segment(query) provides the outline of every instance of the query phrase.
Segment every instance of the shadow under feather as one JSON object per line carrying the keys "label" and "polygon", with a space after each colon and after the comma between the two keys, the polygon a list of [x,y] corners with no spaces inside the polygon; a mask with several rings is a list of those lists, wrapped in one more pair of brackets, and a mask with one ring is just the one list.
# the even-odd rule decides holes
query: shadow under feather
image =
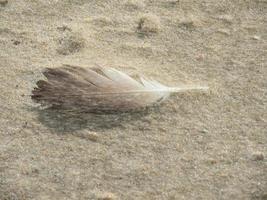
{"label": "shadow under feather", "polygon": [[147,115],[152,112],[151,109],[157,109],[153,108],[145,109],[139,112],[115,113],[85,113],[78,110],[71,110],[51,108],[45,109],[37,109],[38,117],[39,120],[43,125],[60,133],[66,133],[85,129],[93,131],[99,131],[107,129],[111,129],[117,127],[123,127],[127,124],[139,121]]}

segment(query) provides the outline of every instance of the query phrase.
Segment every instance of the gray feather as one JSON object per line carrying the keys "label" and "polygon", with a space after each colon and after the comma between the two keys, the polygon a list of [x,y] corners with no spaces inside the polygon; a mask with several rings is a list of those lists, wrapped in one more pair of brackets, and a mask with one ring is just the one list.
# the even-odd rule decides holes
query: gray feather
{"label": "gray feather", "polygon": [[42,73],[46,76],[47,80],[41,80],[36,83],[38,87],[33,90],[32,95],[32,99],[42,104],[54,107],[67,108],[76,108],[84,110],[86,112],[102,112],[117,111],[121,112],[135,110],[139,110],[146,107],[154,105],[166,99],[171,93],[183,91],[190,89],[208,89],[205,87],[177,88],[167,87],[154,80],[150,80],[145,78],[140,78],[140,82],[136,80],[124,73],[112,68],[104,68],[100,67],[94,68],[86,68],[71,66],[70,65],[58,68],[48,68]]}

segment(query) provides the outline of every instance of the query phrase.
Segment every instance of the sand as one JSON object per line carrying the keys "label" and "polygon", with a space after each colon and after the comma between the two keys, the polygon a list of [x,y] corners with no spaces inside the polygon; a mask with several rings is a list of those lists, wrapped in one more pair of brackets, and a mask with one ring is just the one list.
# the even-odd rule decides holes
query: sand
{"label": "sand", "polygon": [[[267,0],[201,0],[113,0],[0,0],[0,200],[92,199],[226,199],[267,199],[267,166],[266,162],[267,122]],[[37,80],[42,79],[42,70],[47,67],[58,67],[64,64],[92,67],[98,65],[115,68],[132,75],[144,74],[170,86],[189,85],[208,85],[210,89],[208,93],[190,92],[174,95],[160,107],[147,112],[120,116],[95,116],[65,117],[56,112],[52,113],[40,110],[29,96]]]}

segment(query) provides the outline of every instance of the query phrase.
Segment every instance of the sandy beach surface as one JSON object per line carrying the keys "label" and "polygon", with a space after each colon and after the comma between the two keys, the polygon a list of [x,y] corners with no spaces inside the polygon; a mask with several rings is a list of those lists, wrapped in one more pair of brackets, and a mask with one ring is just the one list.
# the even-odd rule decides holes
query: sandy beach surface
{"label": "sandy beach surface", "polygon": [[[127,199],[160,199],[247,200],[267,200],[267,24],[267,0],[81,0],[0,0],[0,200],[100,199],[104,200]],[[112,67],[134,76],[141,74],[155,79],[169,86],[192,85],[209,85],[209,92],[186,92],[173,95],[159,107],[143,113],[101,116],[89,114],[80,116],[64,116],[57,111],[51,112],[39,109],[38,105],[31,100],[30,95],[38,79],[43,79],[42,70],[48,67],[59,67],[64,64],[76,65],[83,67],[105,66]]]}

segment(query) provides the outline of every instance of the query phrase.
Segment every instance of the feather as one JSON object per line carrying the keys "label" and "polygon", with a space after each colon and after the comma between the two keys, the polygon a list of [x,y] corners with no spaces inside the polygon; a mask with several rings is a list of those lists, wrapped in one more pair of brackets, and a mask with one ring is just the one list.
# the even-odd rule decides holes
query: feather
{"label": "feather", "polygon": [[59,68],[47,68],[43,73],[48,80],[40,80],[37,82],[37,86],[32,92],[32,99],[37,102],[43,105],[48,105],[54,108],[79,108],[86,112],[108,112],[117,111],[122,112],[142,109],[159,103],[166,99],[172,93],[177,92],[181,92],[189,90],[205,90],[209,88],[205,87],[168,87],[156,81],[141,77],[139,82],[136,80],[122,72],[112,68],[97,67],[95,68],[85,68],[67,65]]}

